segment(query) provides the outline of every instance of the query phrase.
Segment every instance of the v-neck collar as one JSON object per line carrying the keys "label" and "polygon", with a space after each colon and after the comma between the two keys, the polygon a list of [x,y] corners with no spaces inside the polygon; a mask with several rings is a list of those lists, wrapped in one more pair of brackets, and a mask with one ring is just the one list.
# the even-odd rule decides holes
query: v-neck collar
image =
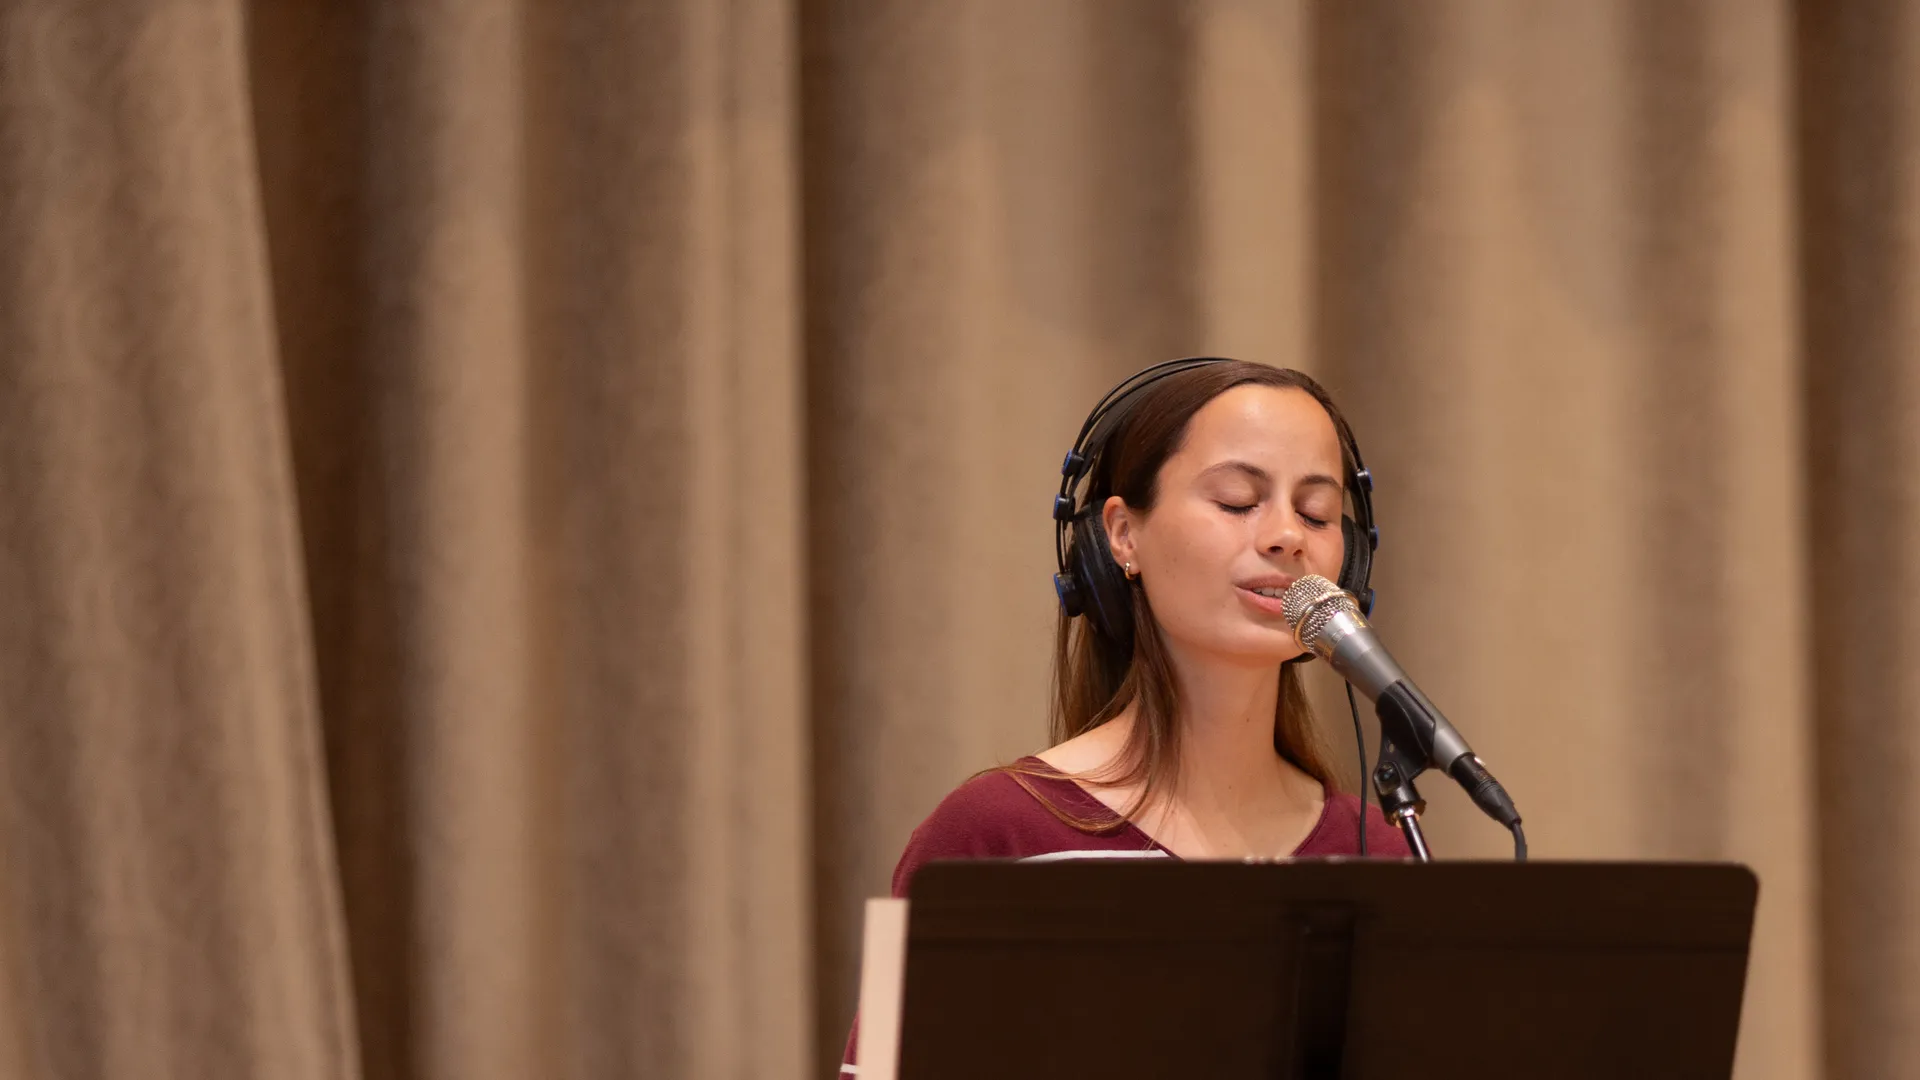
{"label": "v-neck collar", "polygon": [[[1125,818],[1076,781],[1037,756],[1031,755],[1022,759],[1019,764],[1046,771],[1041,775],[1032,778],[1049,783],[1058,791],[1068,793],[1080,805],[1077,809],[1111,817],[1120,823],[1112,830],[1115,835],[1139,840],[1142,850],[1156,851],[1175,859],[1184,859],[1142,829],[1131,818]],[[1287,856],[1298,857],[1328,826],[1335,799],[1332,792],[1322,783],[1322,808],[1311,829]]]}

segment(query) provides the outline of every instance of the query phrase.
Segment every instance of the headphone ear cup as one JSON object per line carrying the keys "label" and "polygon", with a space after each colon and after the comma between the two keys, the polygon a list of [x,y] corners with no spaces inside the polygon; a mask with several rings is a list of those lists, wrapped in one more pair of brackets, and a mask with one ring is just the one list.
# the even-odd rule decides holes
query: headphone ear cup
{"label": "headphone ear cup", "polygon": [[1073,525],[1073,541],[1069,554],[1069,560],[1076,582],[1083,612],[1097,631],[1119,645],[1124,653],[1131,653],[1133,632],[1131,586],[1122,570],[1113,559],[1103,523],[1097,510],[1091,509],[1075,517]]}
{"label": "headphone ear cup", "polygon": [[1360,552],[1364,549],[1365,541],[1359,537],[1357,524],[1352,517],[1343,514],[1341,520],[1341,529],[1343,541],[1343,559],[1337,583],[1343,591],[1356,592],[1357,577],[1359,568]]}
{"label": "headphone ear cup", "polygon": [[1342,566],[1337,584],[1341,589],[1355,595],[1363,615],[1370,615],[1373,602],[1373,593],[1370,587],[1370,572],[1373,549],[1372,537],[1360,533],[1358,525],[1351,516],[1343,515],[1341,521],[1344,549]]}

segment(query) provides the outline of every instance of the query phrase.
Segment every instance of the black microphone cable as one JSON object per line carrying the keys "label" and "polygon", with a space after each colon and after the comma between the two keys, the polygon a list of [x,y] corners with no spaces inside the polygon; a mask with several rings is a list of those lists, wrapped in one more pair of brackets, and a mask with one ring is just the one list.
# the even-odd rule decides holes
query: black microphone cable
{"label": "black microphone cable", "polygon": [[1366,762],[1365,741],[1352,684],[1344,683],[1353,724],[1359,765],[1359,853],[1361,858],[1368,857],[1366,812],[1369,769]]}

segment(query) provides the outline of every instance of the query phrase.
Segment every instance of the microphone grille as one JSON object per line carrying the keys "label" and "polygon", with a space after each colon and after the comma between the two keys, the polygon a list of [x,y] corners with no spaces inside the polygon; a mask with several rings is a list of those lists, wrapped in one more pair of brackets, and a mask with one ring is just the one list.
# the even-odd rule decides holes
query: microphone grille
{"label": "microphone grille", "polygon": [[1307,575],[1295,581],[1282,595],[1283,617],[1294,630],[1296,638],[1303,647],[1315,652],[1320,636],[1329,622],[1343,611],[1359,615],[1358,605],[1354,598],[1326,578],[1316,575]]}

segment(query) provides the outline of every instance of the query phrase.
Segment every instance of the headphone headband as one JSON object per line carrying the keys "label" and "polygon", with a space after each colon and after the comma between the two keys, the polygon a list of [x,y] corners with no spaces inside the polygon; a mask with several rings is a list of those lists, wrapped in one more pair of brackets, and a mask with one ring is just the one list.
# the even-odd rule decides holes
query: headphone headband
{"label": "headphone headband", "polygon": [[1062,483],[1052,511],[1056,522],[1056,554],[1061,570],[1065,570],[1067,525],[1076,514],[1075,487],[1086,475],[1114,429],[1128,412],[1123,406],[1136,394],[1147,386],[1185,370],[1230,361],[1226,358],[1188,357],[1156,363],[1124,379],[1105,394],[1089,413],[1061,467]]}

